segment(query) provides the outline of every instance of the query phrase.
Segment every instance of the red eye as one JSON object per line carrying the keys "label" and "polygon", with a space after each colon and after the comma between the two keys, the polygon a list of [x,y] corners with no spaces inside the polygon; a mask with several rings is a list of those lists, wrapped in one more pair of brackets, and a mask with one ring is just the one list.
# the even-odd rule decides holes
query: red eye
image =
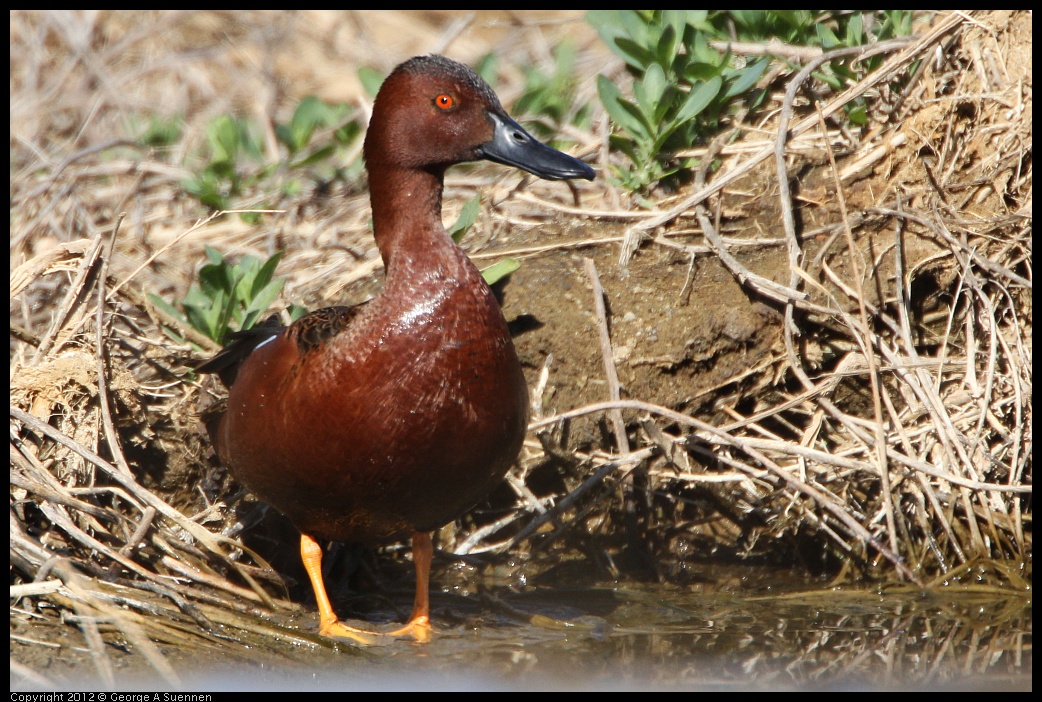
{"label": "red eye", "polygon": [[451,108],[455,105],[455,100],[450,94],[441,93],[435,99],[435,103],[440,109],[447,110]]}

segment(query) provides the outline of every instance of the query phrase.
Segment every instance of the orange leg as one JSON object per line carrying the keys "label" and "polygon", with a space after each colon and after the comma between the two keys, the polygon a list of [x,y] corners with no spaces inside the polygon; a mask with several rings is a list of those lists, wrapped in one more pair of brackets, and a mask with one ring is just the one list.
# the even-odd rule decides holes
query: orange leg
{"label": "orange leg", "polygon": [[373,644],[372,636],[382,635],[397,636],[411,636],[420,643],[430,642],[432,630],[429,617],[429,578],[433,549],[429,534],[417,533],[412,537],[413,557],[416,573],[416,593],[412,615],[404,627],[389,633],[361,630],[339,622],[326,591],[321,570],[322,548],[314,538],[307,534],[301,533],[301,557],[314,591],[320,615],[319,633],[325,636],[347,638],[363,644]]}
{"label": "orange leg", "polygon": [[302,533],[301,538],[301,559],[310,579],[315,595],[320,615],[320,622],[319,633],[325,636],[347,638],[363,644],[370,644],[374,640],[369,636],[378,632],[367,632],[347,626],[339,621],[333,609],[325,587],[321,569],[322,549],[315,539],[309,535]]}
{"label": "orange leg", "polygon": [[414,565],[416,573],[416,591],[413,610],[409,620],[405,626],[388,634],[394,636],[411,636],[421,643],[425,643],[431,641],[432,627],[430,623],[429,600],[429,580],[433,551],[431,539],[429,534],[416,532],[412,539]]}

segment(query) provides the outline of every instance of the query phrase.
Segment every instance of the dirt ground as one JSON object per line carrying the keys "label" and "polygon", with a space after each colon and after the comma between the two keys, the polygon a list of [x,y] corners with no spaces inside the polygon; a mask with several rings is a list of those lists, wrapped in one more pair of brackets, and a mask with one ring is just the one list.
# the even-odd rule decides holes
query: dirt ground
{"label": "dirt ground", "polygon": [[[284,111],[305,94],[364,107],[364,94],[352,65],[388,69],[411,54],[439,51],[471,64],[493,49],[505,68],[500,94],[508,105],[523,81],[509,66],[545,57],[565,35],[578,45],[579,100],[595,101],[595,74],[621,68],[578,13],[328,12],[44,13],[12,13],[12,269],[62,243],[91,238],[111,226],[117,212],[129,213],[108,271],[112,283],[175,300],[187,290],[208,243],[235,254],[285,252],[279,271],[288,278],[281,303],[351,304],[379,290],[377,255],[368,231],[365,191],[326,192],[317,186],[277,204],[284,211],[257,228],[231,217],[190,230],[203,211],[177,191],[179,158],[93,160],[92,156],[145,110],[184,115],[185,139],[173,149],[191,151],[213,116],[231,111],[262,116]],[[724,426],[792,402],[806,391],[788,372],[784,307],[735,274],[705,240],[694,207],[682,207],[695,185],[642,202],[610,184],[605,133],[577,137],[575,149],[600,170],[597,182],[574,185],[530,182],[485,165],[452,173],[447,184],[446,222],[472,194],[481,193],[484,210],[462,243],[481,267],[509,254],[523,264],[502,288],[503,307],[537,404],[535,421],[613,399],[600,338],[606,328],[622,400],[636,400]],[[929,54],[924,78],[895,124],[882,115],[855,141],[830,134],[842,180],[842,200],[823,140],[809,133],[785,157],[804,275],[796,281],[812,303],[857,316],[864,304],[897,316],[905,294],[921,354],[960,338],[952,356],[967,357],[966,328],[950,321],[971,264],[950,252],[959,242],[1031,279],[1031,13],[977,12],[935,50],[959,55],[948,65]],[[229,475],[216,466],[196,415],[216,391],[207,384],[180,390],[187,351],[135,327],[136,359],[115,382],[127,455],[141,485],[215,531],[239,517],[221,509],[236,490]],[[741,268],[783,286],[793,286],[792,254],[781,223],[783,204],[773,157],[766,157],[706,201],[706,212]],[[62,403],[69,415],[95,403],[98,382],[61,363],[74,359],[92,374],[94,354],[88,343],[68,345],[63,357],[41,364],[24,338],[40,338],[69,278],[42,278],[13,293],[11,324],[26,333],[12,341],[12,403],[30,411]],[[584,413],[531,435],[518,476],[539,498],[572,490],[584,481],[566,469],[656,444],[645,410],[627,406],[621,414],[629,430],[623,447],[604,411]],[[778,540],[803,528],[769,528],[754,497],[730,513],[712,487],[684,488],[677,506],[651,509],[649,542],[670,576],[683,572],[691,544],[713,544],[731,555],[770,549],[747,535],[758,529]],[[836,378],[830,397],[855,421],[875,422],[873,395],[846,352],[858,349],[839,314],[800,315],[796,352],[813,379]],[[11,606],[12,657],[25,683],[67,673],[65,657],[90,656],[79,628],[67,625],[45,595]],[[719,171],[725,173],[773,143],[779,99],[773,99],[741,139],[718,152]],[[583,530],[557,544],[615,553],[626,550],[586,512]],[[1011,284],[1008,297],[1030,345],[1031,288]],[[766,423],[762,432],[797,438],[830,419],[808,412],[807,424]],[[82,459],[61,459],[53,470],[61,482],[88,485]],[[892,210],[942,215],[956,244],[920,219],[895,220]],[[97,448],[102,419],[72,421],[81,441]],[[591,560],[601,577],[625,577],[625,558]],[[457,551],[474,519],[441,534],[444,551]],[[650,465],[672,476],[700,472],[686,459]],[[689,427],[662,414],[656,428],[681,442]],[[597,319],[590,261],[604,290],[608,318]],[[65,554],[83,547],[57,531],[42,542]],[[1008,412],[995,420],[1007,446],[1016,442]],[[1022,337],[995,334],[994,348],[1017,349]],[[1012,480],[1012,470],[973,474],[981,482]],[[899,104],[885,84],[871,94],[889,106]],[[679,205],[682,211],[654,227],[640,227]],[[849,221],[857,249],[853,259],[841,224]],[[13,504],[26,499],[25,487],[12,483]],[[902,388],[888,380],[896,398],[914,405]],[[65,64],[52,59],[64,51],[82,58]],[[706,504],[715,504],[726,517],[705,517]],[[157,321],[134,311],[131,326]],[[12,566],[33,570],[20,550]],[[784,547],[785,558],[799,559],[798,544]],[[655,529],[655,518],[676,523],[677,529]],[[517,498],[505,488],[491,505]],[[620,520],[616,504],[600,524]],[[14,645],[19,638],[59,645]],[[877,500],[875,488],[852,500]],[[1028,257],[1002,257],[1025,246]],[[983,230],[972,238],[955,225]],[[892,333],[876,320],[874,334]],[[12,585],[28,579],[12,570]],[[925,18],[920,35],[939,18]]]}

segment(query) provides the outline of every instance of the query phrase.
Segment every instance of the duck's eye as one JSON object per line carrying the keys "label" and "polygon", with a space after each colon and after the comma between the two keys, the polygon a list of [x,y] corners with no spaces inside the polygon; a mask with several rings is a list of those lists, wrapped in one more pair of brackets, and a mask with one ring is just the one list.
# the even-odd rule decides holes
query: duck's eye
{"label": "duck's eye", "polygon": [[443,110],[451,109],[455,104],[455,100],[450,94],[442,93],[435,98],[435,102],[436,106]]}

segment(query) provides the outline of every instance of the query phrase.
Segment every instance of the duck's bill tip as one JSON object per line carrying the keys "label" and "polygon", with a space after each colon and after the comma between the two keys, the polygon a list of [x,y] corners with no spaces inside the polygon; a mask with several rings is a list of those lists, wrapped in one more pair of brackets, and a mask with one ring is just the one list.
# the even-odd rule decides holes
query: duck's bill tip
{"label": "duck's bill tip", "polygon": [[571,156],[544,144],[533,137],[517,123],[508,117],[494,113],[489,114],[494,126],[494,135],[492,139],[479,147],[477,157],[505,165],[516,167],[548,180],[584,179],[593,180],[596,176],[595,171],[587,164]]}

